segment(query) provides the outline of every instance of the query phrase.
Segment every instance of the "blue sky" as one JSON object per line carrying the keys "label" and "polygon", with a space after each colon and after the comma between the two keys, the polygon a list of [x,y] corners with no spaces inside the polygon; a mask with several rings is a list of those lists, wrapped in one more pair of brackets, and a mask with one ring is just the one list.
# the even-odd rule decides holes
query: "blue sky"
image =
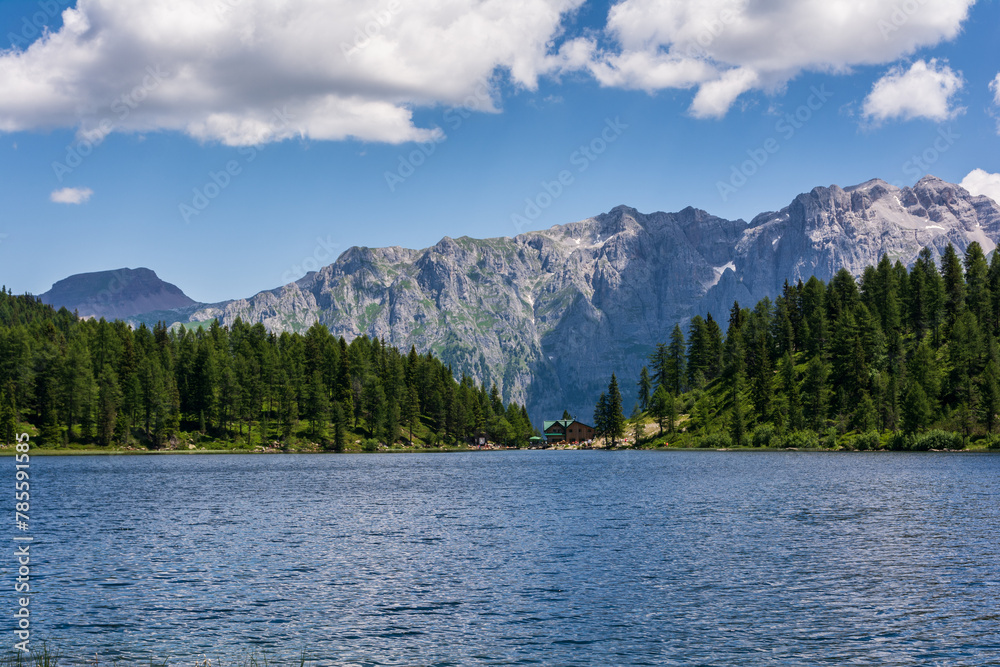
{"label": "blue sky", "polygon": [[[561,0],[511,0],[509,9],[476,0],[421,3],[420,9],[385,0],[369,4],[294,0],[283,5],[267,0],[182,1],[86,0],[76,2],[4,0],[1,7],[0,97],[0,282],[18,292],[43,293],[55,280],[80,272],[146,265],[200,302],[242,297],[295,280],[353,245],[427,247],[445,236],[501,236],[583,219],[624,203],[645,212],[694,206],[727,218],[744,217],[786,206],[795,195],[818,185],[850,185],[875,177],[908,186],[926,173],[961,183],[973,189],[1000,197],[997,82],[1000,72],[1000,7],[997,2],[863,2],[859,0],[689,1],[624,0],[617,4]],[[32,31],[32,22],[48,26],[44,40]]]}

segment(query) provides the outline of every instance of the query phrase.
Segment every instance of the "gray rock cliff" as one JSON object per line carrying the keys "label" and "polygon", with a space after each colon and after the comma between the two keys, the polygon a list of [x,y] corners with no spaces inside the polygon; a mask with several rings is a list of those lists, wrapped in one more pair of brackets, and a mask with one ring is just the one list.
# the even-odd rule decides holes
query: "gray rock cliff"
{"label": "gray rock cliff", "polygon": [[961,251],[975,239],[990,253],[1000,238],[1000,206],[989,198],[973,196],[962,188],[928,176],[911,188],[897,188],[877,179],[845,189],[833,185],[800,195],[783,210],[759,215],[749,223],[722,219],[691,207],[675,213],[643,214],[624,205],[587,220],[508,238],[445,238],[433,247],[417,250],[398,248],[350,248],[332,264],[293,283],[244,299],[201,308],[190,317],[191,322],[217,318],[226,325],[238,318],[263,323],[272,331],[302,331],[318,321],[349,339],[364,334],[381,337],[394,346],[434,352],[460,372],[499,387],[505,399],[527,403],[533,420],[550,419],[568,409],[585,421],[591,419],[594,402],[613,372],[618,373],[629,411],[638,373],[656,342],[666,340],[674,324],[711,311],[723,326],[733,300],[750,307],[763,296],[779,294],[783,282],[816,276],[827,281],[843,265],[857,275],[885,254],[910,264],[924,245],[938,253],[950,242]]}

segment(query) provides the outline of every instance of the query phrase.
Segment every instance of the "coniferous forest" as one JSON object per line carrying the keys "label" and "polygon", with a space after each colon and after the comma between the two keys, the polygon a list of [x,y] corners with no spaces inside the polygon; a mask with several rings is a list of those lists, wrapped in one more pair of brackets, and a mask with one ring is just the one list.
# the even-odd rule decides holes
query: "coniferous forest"
{"label": "coniferous forest", "polygon": [[676,325],[668,342],[659,343],[638,380],[639,408],[661,426],[666,441],[710,447],[745,446],[918,449],[963,448],[973,440],[995,447],[1000,419],[1000,252],[988,263],[980,243],[972,242],[963,257],[949,244],[937,265],[926,247],[910,269],[884,256],[876,267],[867,267],[859,281],[842,268],[828,284],[813,277],[804,283],[786,284],[777,299],[764,298],[751,309],[732,305],[725,334],[712,316],[692,318],[686,334]]}
{"label": "coniferous forest", "polygon": [[101,446],[174,447],[179,443],[209,440],[247,447],[312,443],[331,450],[354,449],[359,441],[367,449],[408,441],[428,445],[465,444],[478,434],[504,445],[524,445],[534,433],[524,406],[503,403],[495,386],[488,391],[465,376],[456,381],[450,368],[429,353],[421,356],[411,348],[408,355],[364,335],[348,343],[317,323],[305,333],[268,333],[262,325],[237,321],[231,328],[213,324],[203,329],[132,328],[124,322],[80,319],[63,308],[57,312],[32,296],[15,296],[5,289],[0,292],[0,441],[12,443],[15,431],[30,430],[43,447],[76,444]]}

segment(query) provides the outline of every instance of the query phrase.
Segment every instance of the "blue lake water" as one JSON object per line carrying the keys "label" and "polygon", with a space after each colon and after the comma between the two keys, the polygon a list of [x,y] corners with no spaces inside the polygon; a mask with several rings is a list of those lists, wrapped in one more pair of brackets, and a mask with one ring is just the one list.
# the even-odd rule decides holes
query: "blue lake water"
{"label": "blue lake water", "polygon": [[[402,665],[533,664],[556,665],[833,665],[1000,665],[1000,456],[984,454],[527,451],[412,455],[32,457],[34,640],[45,638],[64,655],[163,659],[190,665],[200,655],[232,658],[256,648],[272,658],[298,658],[303,651],[320,664]],[[6,558],[0,576],[12,580],[11,558]],[[14,593],[4,603],[13,613]]]}

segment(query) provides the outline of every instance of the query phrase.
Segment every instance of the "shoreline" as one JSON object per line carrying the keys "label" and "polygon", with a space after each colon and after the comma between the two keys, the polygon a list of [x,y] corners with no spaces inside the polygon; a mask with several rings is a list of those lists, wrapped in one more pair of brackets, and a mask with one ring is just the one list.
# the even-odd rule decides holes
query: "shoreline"
{"label": "shoreline", "polygon": [[[594,449],[560,448],[532,449],[528,448],[518,449],[511,448],[481,449],[464,447],[446,448],[437,447],[424,449],[389,449],[372,452],[360,451],[335,452],[331,451],[305,451],[301,450],[283,451],[277,450],[259,451],[232,449],[156,450],[55,449],[33,448],[29,453],[34,456],[103,456],[242,455],[264,456],[273,455],[364,455],[477,453],[520,451],[607,451],[602,448]],[[745,452],[776,453],[780,452],[873,454],[884,453],[911,453],[932,454],[936,453],[963,454],[1000,453],[1000,450],[984,448],[949,449],[934,449],[923,451],[905,451],[884,449],[860,451],[841,448],[784,448],[762,447],[720,448],[685,447],[651,447],[638,449],[628,448],[617,448],[609,451],[618,452],[648,451],[653,452]],[[13,456],[17,452],[12,448],[1,448],[0,457]]]}

